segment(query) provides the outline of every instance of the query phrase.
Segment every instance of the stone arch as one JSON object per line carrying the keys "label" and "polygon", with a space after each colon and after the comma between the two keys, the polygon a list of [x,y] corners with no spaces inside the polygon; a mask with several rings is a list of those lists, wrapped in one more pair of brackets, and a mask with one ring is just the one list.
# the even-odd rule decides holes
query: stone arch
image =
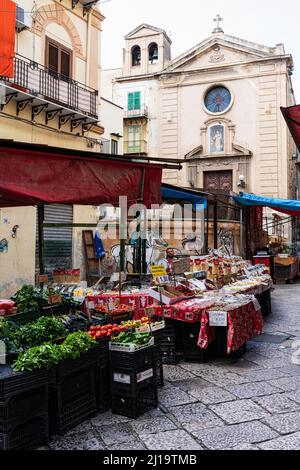
{"label": "stone arch", "polygon": [[74,51],[78,57],[84,59],[83,46],[78,32],[74,24],[67,14],[64,10],[57,10],[56,5],[47,4],[39,8],[35,14],[34,18],[33,27],[33,32],[41,37],[49,23],[53,22],[57,23],[66,29],[71,39]]}

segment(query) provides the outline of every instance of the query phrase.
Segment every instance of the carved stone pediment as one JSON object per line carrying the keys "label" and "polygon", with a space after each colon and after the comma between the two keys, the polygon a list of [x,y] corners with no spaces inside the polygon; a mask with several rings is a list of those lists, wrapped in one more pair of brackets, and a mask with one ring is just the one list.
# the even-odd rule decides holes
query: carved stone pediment
{"label": "carved stone pediment", "polygon": [[186,160],[210,160],[208,159],[215,160],[228,160],[228,158],[245,157],[250,157],[254,154],[250,150],[233,142],[231,152],[220,154],[214,154],[204,153],[202,144],[195,148],[184,156]]}

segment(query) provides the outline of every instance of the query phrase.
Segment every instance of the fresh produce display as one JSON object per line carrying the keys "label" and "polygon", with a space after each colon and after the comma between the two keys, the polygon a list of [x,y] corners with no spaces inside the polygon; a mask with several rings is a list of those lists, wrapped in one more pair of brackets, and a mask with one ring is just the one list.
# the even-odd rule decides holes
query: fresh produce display
{"label": "fresh produce display", "polygon": [[55,344],[47,343],[31,348],[20,354],[17,359],[13,364],[13,369],[18,372],[25,371],[31,371],[36,369],[47,368],[47,369],[57,364],[64,359],[75,359],[79,357],[90,350],[94,343],[93,339],[86,333],[82,332],[78,332],[69,335],[63,343],[59,345]]}
{"label": "fresh produce display", "polygon": [[63,323],[59,318],[49,317],[40,317],[36,322],[28,324],[16,330],[14,335],[14,339],[17,344],[21,347],[27,348],[29,347],[38,346],[44,343],[56,340],[63,337],[66,337],[68,333]]}
{"label": "fresh produce display", "polygon": [[129,328],[138,328],[149,323],[149,321],[148,317],[144,317],[139,320],[135,320],[123,321],[121,323],[122,326],[125,326]]}
{"label": "fresh produce display", "polygon": [[16,334],[17,328],[15,324],[5,318],[0,317],[0,340],[5,342],[6,350],[7,354],[15,354],[19,352],[21,352],[21,350],[20,346],[16,340]]}
{"label": "fresh produce display", "polygon": [[120,304],[109,313],[111,313],[115,314],[115,315],[127,313],[131,313],[133,310],[133,308],[129,306],[124,304]]}
{"label": "fresh produce display", "polygon": [[25,285],[13,296],[11,298],[15,303],[17,307],[19,312],[25,313],[39,310],[41,306],[44,306],[48,304],[48,297],[47,292],[40,289],[36,288],[31,285]]}
{"label": "fresh produce display", "polygon": [[107,306],[106,306],[102,304],[98,304],[100,305],[96,305],[94,308],[96,311],[97,312],[105,314],[108,313],[108,309]]}
{"label": "fresh produce display", "polygon": [[96,340],[100,340],[100,339],[108,337],[109,338],[113,335],[118,334],[125,331],[131,327],[123,325],[111,324],[107,324],[109,325],[99,326],[91,326],[89,332],[90,337],[94,338]]}
{"label": "fresh produce display", "polygon": [[140,333],[128,332],[124,332],[114,337],[110,340],[113,342],[127,344],[134,344],[138,346],[141,346],[146,344],[150,342],[151,336],[149,333]]}

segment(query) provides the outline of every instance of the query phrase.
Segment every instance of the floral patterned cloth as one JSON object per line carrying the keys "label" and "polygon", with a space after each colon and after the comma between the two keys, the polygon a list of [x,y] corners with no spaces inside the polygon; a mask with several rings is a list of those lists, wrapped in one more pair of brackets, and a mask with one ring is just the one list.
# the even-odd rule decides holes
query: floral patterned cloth
{"label": "floral patterned cloth", "polygon": [[139,293],[131,294],[121,294],[121,300],[118,293],[105,293],[95,296],[89,296],[87,300],[94,302],[96,306],[100,304],[107,306],[112,311],[120,303],[127,305],[134,308],[134,318],[138,319],[145,316],[145,308],[153,305],[153,298],[146,294]]}

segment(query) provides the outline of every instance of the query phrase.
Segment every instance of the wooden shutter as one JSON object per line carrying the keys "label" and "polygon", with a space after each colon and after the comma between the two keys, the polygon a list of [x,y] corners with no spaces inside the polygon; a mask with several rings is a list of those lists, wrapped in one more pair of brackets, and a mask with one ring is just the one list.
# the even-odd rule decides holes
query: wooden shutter
{"label": "wooden shutter", "polygon": [[134,109],[136,110],[140,110],[141,98],[141,93],[139,92],[135,92],[134,95]]}
{"label": "wooden shutter", "polygon": [[128,110],[130,111],[134,109],[134,93],[128,93]]}

